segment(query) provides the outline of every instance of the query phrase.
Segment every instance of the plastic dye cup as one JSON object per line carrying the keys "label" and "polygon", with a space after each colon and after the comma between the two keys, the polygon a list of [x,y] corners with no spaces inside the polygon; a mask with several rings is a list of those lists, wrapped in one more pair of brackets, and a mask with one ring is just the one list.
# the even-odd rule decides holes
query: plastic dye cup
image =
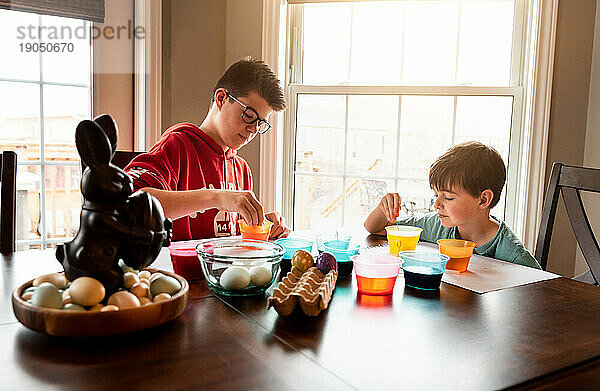
{"label": "plastic dye cup", "polygon": [[399,252],[404,251],[415,250],[422,230],[420,227],[393,225],[385,227],[387,234],[387,239],[391,254],[398,255]]}
{"label": "plastic dye cup", "polygon": [[281,245],[285,250],[282,261],[280,266],[281,270],[282,276],[286,275],[291,269],[291,259],[297,250],[304,250],[310,253],[312,252],[313,245],[313,241],[305,239],[297,238],[282,238],[275,241],[275,243]]}
{"label": "plastic dye cup", "polygon": [[192,240],[190,241],[186,241],[174,242],[169,246],[169,250],[173,266],[174,272],[188,280],[203,279],[204,275],[201,266],[196,249],[196,245],[201,241],[197,240]]}
{"label": "plastic dye cup", "polygon": [[324,242],[323,246],[324,250],[330,252],[335,256],[338,267],[338,278],[346,278],[352,274],[353,264],[351,257],[358,254],[360,248],[360,244],[352,243],[348,240],[332,240]]}
{"label": "plastic dye cup", "polygon": [[360,254],[352,257],[359,292],[368,295],[385,295],[392,294],[402,261],[397,257],[389,255],[365,254]]}
{"label": "plastic dye cup", "polygon": [[270,230],[273,224],[272,222],[265,219],[261,226],[252,226],[248,225],[242,220],[238,221],[240,228],[241,234],[243,239],[250,239],[255,240],[268,241]]}
{"label": "plastic dye cup", "polygon": [[474,242],[457,239],[440,239],[438,241],[440,253],[451,257],[447,264],[446,269],[457,270],[455,271],[464,272],[467,270],[470,259],[473,253],[474,248],[476,245]]}
{"label": "plastic dye cup", "polygon": [[425,290],[437,290],[440,286],[443,274],[446,268],[446,264],[450,258],[446,255],[432,252],[420,251],[402,251],[399,255],[403,261],[402,268],[404,272],[405,285],[413,288]]}
{"label": "plastic dye cup", "polygon": [[329,232],[320,234],[315,237],[316,241],[317,249],[319,253],[326,251],[324,247],[325,243],[331,241],[335,241],[333,240],[344,242],[350,244],[351,239],[351,235],[343,232],[339,232]]}

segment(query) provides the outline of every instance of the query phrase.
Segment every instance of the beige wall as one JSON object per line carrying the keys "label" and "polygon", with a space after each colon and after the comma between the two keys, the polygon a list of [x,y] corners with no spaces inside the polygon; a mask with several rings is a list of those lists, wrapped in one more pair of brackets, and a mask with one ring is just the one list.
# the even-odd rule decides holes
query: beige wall
{"label": "beige wall", "polygon": [[[598,168],[600,168],[600,134],[600,0],[596,5],[596,14],[591,76],[590,82],[588,112],[584,160],[584,166]],[[600,233],[600,194],[583,193],[582,197],[590,223],[597,237]],[[575,275],[579,274],[588,269],[587,265],[580,251],[578,251],[577,261],[575,267]]]}
{"label": "beige wall", "polygon": [[162,123],[163,131],[172,124],[185,121],[200,124],[207,113],[213,87],[225,67],[226,2],[211,0],[168,0],[163,2],[163,40],[165,61],[163,61],[163,114]]}
{"label": "beige wall", "polygon": [[[162,125],[163,130],[174,123],[186,121],[200,124],[208,111],[213,87],[230,64],[247,55],[261,57],[262,11],[262,0],[164,0],[163,5],[163,92]],[[259,157],[260,141],[258,137],[239,151],[248,162],[253,172],[255,193],[259,192]]]}
{"label": "beige wall", "polygon": [[[554,70],[552,98],[550,117],[550,132],[547,159],[546,178],[548,178],[552,163],[556,161],[568,164],[583,165],[586,142],[586,135],[591,65],[594,34],[596,0],[561,0],[558,6],[558,24]],[[573,276],[575,267],[576,242],[561,200],[560,201],[551,244],[548,270],[567,276]]]}
{"label": "beige wall", "polygon": [[[98,38],[93,41],[94,58],[93,65],[94,72],[93,77],[93,116],[108,113],[115,119],[119,127],[118,150],[133,150],[133,93],[134,89],[133,68],[133,40],[127,39],[123,36],[119,39],[112,39]],[[133,20],[133,0],[106,0],[106,15],[104,24],[95,24],[99,29],[108,26],[127,26],[129,20]]]}
{"label": "beige wall", "polygon": [[[226,23],[226,65],[227,67],[243,57],[250,55],[254,57],[261,58],[262,54],[262,0],[227,0],[226,11],[227,18]],[[252,170],[254,190],[255,194],[260,194],[260,135],[257,135],[249,144],[245,146],[239,151],[239,155],[246,159]]]}

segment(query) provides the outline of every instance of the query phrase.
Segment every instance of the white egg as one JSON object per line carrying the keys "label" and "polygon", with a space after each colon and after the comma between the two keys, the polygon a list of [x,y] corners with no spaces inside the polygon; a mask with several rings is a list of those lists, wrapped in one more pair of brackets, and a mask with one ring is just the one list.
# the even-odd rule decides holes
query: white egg
{"label": "white egg", "polygon": [[271,270],[265,266],[255,266],[250,269],[251,281],[255,286],[262,286],[267,284],[271,281],[272,274]]}
{"label": "white egg", "polygon": [[220,278],[220,283],[222,287],[228,290],[240,290],[248,286],[251,280],[250,272],[245,267],[237,266],[233,266],[226,269],[222,274]]}

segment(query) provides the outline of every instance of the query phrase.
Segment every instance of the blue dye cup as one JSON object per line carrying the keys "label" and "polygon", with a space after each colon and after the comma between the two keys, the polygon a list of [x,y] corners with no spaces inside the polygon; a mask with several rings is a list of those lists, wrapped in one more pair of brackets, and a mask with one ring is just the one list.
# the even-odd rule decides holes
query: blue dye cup
{"label": "blue dye cup", "polygon": [[338,278],[344,278],[349,276],[352,274],[353,264],[351,257],[358,254],[360,246],[360,244],[352,243],[348,240],[332,240],[324,242],[323,247],[324,251],[331,252],[335,256],[338,266]]}
{"label": "blue dye cup", "polygon": [[416,250],[418,251],[403,251],[398,254],[403,261],[402,268],[404,272],[405,285],[413,288],[425,290],[438,290],[440,286],[442,277],[448,261],[450,257],[446,255],[438,253]]}
{"label": "blue dye cup", "polygon": [[283,259],[291,260],[295,252],[299,250],[304,250],[310,253],[312,253],[313,241],[305,239],[297,238],[283,238],[275,241],[275,243],[281,245],[285,250],[283,257]]}

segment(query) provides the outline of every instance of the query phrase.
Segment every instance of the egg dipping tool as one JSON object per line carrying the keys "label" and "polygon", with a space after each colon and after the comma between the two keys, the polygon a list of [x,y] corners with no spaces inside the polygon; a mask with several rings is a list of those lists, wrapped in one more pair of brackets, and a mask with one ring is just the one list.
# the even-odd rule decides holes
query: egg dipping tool
{"label": "egg dipping tool", "polygon": [[358,289],[360,293],[372,295],[387,295],[392,293],[394,288],[397,277],[399,273],[402,262],[399,258],[391,255],[363,254],[352,256],[357,281]]}
{"label": "egg dipping tool", "polygon": [[435,290],[439,289],[440,283],[448,261],[450,257],[446,255],[427,251],[403,251],[398,254],[403,261],[402,268],[404,272],[405,285],[413,288],[425,290]]}

